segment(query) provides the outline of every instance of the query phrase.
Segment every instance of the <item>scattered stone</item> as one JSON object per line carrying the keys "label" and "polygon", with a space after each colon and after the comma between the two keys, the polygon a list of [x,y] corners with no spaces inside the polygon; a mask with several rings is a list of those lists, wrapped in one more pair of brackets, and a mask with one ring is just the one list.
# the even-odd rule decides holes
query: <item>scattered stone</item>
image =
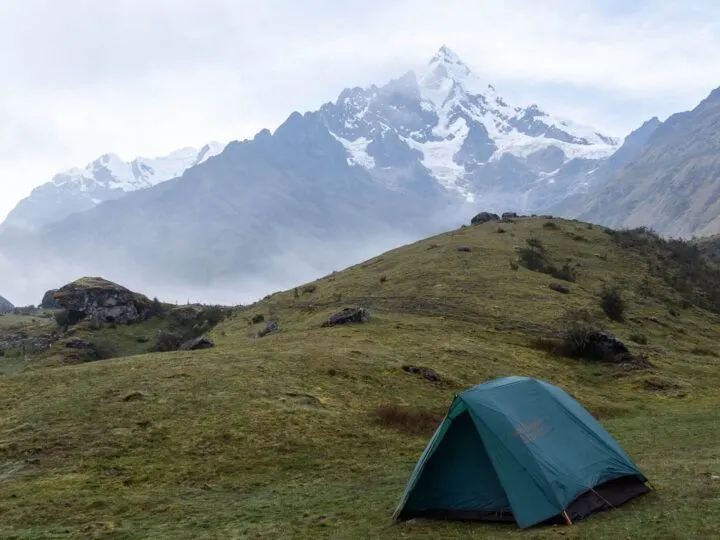
{"label": "scattered stone", "polygon": [[405,372],[421,375],[426,379],[432,382],[440,382],[444,379],[434,370],[430,368],[420,366],[408,365],[403,365],[402,368]]}
{"label": "scattered stone", "polygon": [[371,319],[371,313],[365,308],[344,308],[342,311],[331,315],[328,319],[322,326],[327,327],[352,323],[368,323]]}
{"label": "scattered stone", "polygon": [[549,288],[553,290],[562,294],[568,294],[570,293],[570,289],[566,286],[556,283],[550,283]]}
{"label": "scattered stone", "polygon": [[474,225],[479,225],[487,222],[494,221],[499,221],[501,217],[496,214],[487,212],[482,212],[474,216],[471,220],[471,225],[476,226]]}
{"label": "scattered stone", "polygon": [[279,323],[277,320],[273,320],[267,323],[265,328],[258,333],[258,337],[264,337],[279,330]]}
{"label": "scattered stone", "polygon": [[183,351],[204,349],[211,348],[215,346],[214,342],[207,336],[202,336],[189,340],[185,342],[180,345],[179,350],[185,350]]}
{"label": "scattered stone", "polygon": [[468,247],[459,247],[458,250],[460,252],[472,252],[472,248]]}
{"label": "scattered stone", "polygon": [[54,293],[53,297],[68,314],[68,324],[73,325],[86,317],[93,318],[97,317],[101,321],[109,323],[129,324],[139,322],[147,318],[151,312],[152,302],[145,296],[131,291],[124,287],[99,277],[84,277],[62,287]]}

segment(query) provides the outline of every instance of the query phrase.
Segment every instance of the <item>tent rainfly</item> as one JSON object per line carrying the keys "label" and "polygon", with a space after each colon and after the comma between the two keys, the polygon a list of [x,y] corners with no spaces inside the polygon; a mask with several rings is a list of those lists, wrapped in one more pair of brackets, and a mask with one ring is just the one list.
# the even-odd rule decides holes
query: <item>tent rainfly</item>
{"label": "tent rainfly", "polygon": [[497,379],[475,386],[456,396],[448,412],[421,456],[393,515],[395,521],[415,518],[502,521],[514,522],[522,529],[542,523],[571,523],[597,512],[616,507],[650,491],[647,479],[623,449],[592,415],[563,390],[547,382],[527,377],[514,376]]}

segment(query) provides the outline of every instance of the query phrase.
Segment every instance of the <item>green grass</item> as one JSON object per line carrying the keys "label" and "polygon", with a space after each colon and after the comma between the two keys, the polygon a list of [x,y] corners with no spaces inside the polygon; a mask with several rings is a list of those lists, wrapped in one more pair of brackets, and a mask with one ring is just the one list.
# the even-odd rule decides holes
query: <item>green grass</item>
{"label": "green grass", "polygon": [[[663,281],[647,275],[647,265],[640,254],[620,248],[598,227],[556,219],[557,228],[545,228],[541,217],[503,224],[506,234],[496,234],[492,224],[466,228],[399,249],[315,282],[313,291],[295,296],[292,290],[279,293],[223,322],[210,333],[218,347],[209,350],[143,355],[79,365],[33,370],[0,378],[0,535],[4,538],[543,538],[712,538],[720,526],[720,400],[717,396],[720,358],[695,351],[713,348],[720,337],[720,317],[692,307],[670,317],[667,305],[678,297]],[[643,469],[658,490],[621,508],[566,527],[541,527],[522,532],[513,526],[419,521],[393,525],[387,522],[430,435],[379,421],[376,409],[385,404],[443,414],[456,392],[491,378],[513,374],[540,377],[565,388],[600,419]],[[531,340],[554,328],[567,307],[589,309],[603,325],[653,362],[653,370],[627,371],[617,367],[552,357],[530,347]],[[548,289],[553,277],[524,269],[512,270],[508,262],[531,235],[538,236],[554,260],[581,263],[567,296]],[[329,313],[356,303],[370,308],[375,318],[366,325],[320,328]],[[621,288],[626,305],[625,322],[610,321],[601,310],[600,295],[605,285]],[[266,323],[250,323],[257,313],[279,317],[281,331],[260,339],[253,336]],[[405,363],[431,367],[445,379],[436,384],[400,369]],[[633,333],[647,336],[646,346],[629,341]],[[653,294],[644,294],[649,279]]]}

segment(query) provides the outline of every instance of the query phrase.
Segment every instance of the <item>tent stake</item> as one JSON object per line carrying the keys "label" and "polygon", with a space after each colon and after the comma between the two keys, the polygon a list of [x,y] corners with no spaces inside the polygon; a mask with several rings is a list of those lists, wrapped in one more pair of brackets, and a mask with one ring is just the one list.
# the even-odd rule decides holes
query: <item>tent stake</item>
{"label": "tent stake", "polygon": [[567,511],[563,511],[563,513],[562,514],[565,520],[567,525],[572,525],[572,522],[569,517],[567,513]]}

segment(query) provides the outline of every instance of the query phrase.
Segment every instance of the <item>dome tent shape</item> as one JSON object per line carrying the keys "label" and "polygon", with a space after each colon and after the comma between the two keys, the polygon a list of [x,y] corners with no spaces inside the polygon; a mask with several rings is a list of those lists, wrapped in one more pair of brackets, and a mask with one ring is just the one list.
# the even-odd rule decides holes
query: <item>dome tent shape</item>
{"label": "dome tent shape", "polygon": [[547,382],[527,377],[514,376],[497,379],[475,386],[456,396],[445,418],[438,427],[417,463],[393,516],[394,521],[414,518],[513,521],[522,529],[544,522],[571,522],[602,510],[613,508],[650,491],[646,484],[647,479],[623,449],[592,415],[562,389]]}

